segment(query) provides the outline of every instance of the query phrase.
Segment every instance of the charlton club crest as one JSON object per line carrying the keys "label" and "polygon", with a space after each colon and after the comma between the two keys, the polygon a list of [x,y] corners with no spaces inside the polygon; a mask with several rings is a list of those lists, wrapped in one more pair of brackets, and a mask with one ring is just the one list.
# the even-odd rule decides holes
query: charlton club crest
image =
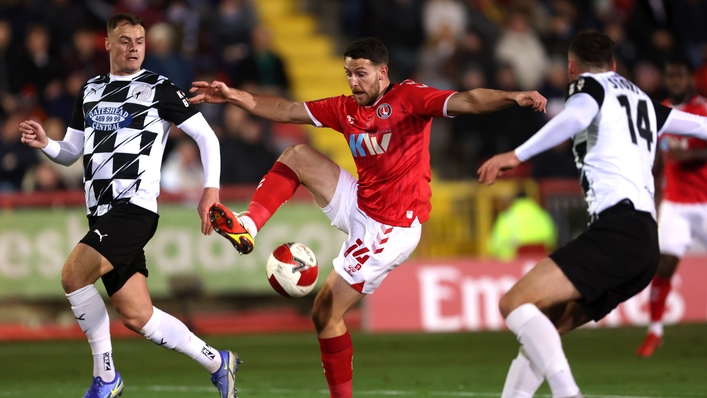
{"label": "charlton club crest", "polygon": [[377,112],[377,116],[381,119],[386,119],[390,117],[392,113],[392,109],[390,105],[386,103],[379,105],[376,112]]}

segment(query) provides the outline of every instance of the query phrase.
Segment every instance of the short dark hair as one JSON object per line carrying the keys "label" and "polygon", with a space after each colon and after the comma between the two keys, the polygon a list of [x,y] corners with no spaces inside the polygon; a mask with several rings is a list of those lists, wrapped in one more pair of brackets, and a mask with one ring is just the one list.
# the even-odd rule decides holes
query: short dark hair
{"label": "short dark hair", "polygon": [[684,55],[680,54],[671,54],[665,62],[664,61],[663,70],[665,71],[668,65],[678,66],[682,66],[686,68],[689,73],[694,73],[694,68],[691,62]]}
{"label": "short dark hair", "polygon": [[611,66],[613,61],[614,47],[614,42],[610,37],[602,33],[592,30],[582,30],[575,36],[570,45],[569,50],[569,54],[577,58],[581,62],[587,65],[601,68]]}
{"label": "short dark hair", "polygon": [[375,65],[388,65],[388,52],[386,47],[383,42],[379,39],[371,37],[365,37],[367,38],[362,38],[355,41],[348,47],[344,53],[344,58],[349,57],[353,59],[366,59]]}
{"label": "short dark hair", "polygon": [[145,29],[145,25],[142,19],[138,16],[134,14],[130,13],[120,13],[111,17],[107,22],[107,32],[109,33],[115,29],[120,25],[126,23],[132,26],[140,25]]}

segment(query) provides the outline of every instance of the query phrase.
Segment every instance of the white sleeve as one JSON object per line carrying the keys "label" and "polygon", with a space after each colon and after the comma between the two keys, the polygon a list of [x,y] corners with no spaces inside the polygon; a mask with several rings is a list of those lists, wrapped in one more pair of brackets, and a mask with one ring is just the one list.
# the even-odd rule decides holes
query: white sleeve
{"label": "white sleeve", "polygon": [[672,109],[665,122],[662,129],[658,133],[658,135],[665,133],[695,137],[703,140],[707,140],[707,118],[675,109]]}
{"label": "white sleeve", "polygon": [[68,166],[74,163],[82,155],[84,146],[84,131],[68,128],[63,141],[56,141],[48,138],[48,143],[46,147],[42,149],[42,152],[53,161],[64,166]]}
{"label": "white sleeve", "polygon": [[589,126],[599,110],[599,106],[595,99],[589,94],[583,93],[578,93],[571,96],[565,104],[565,108],[557,115],[547,123],[535,134],[515,150],[516,155],[520,161],[525,161],[536,155],[556,146],[585,129]]}
{"label": "white sleeve", "polygon": [[217,137],[201,113],[197,113],[179,125],[177,127],[193,138],[199,147],[201,160],[204,171],[204,188],[211,187],[220,188],[220,173],[221,169],[220,150],[220,145]]}

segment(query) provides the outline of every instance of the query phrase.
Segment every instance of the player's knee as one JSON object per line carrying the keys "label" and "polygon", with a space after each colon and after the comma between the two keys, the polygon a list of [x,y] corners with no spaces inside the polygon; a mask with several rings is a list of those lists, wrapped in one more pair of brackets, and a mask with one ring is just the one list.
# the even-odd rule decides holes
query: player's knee
{"label": "player's knee", "polygon": [[511,295],[505,294],[499,301],[498,307],[500,312],[505,319],[513,310],[519,306],[516,302],[515,298]]}
{"label": "player's knee", "polygon": [[298,158],[302,156],[306,156],[309,152],[313,150],[311,147],[305,144],[299,144],[290,146],[284,150],[277,160],[288,165],[296,163]]}
{"label": "player's knee", "polygon": [[321,332],[327,325],[330,320],[330,316],[327,312],[322,310],[322,308],[318,306],[314,306],[312,310],[311,317],[317,333]]}
{"label": "player's knee", "polygon": [[62,270],[61,281],[62,287],[67,294],[75,291],[85,286],[77,277],[77,272],[76,274],[75,269],[68,264],[66,264]]}
{"label": "player's knee", "polygon": [[140,333],[140,331],[145,325],[149,319],[139,314],[127,314],[119,312],[121,317],[121,321],[125,327],[137,333]]}

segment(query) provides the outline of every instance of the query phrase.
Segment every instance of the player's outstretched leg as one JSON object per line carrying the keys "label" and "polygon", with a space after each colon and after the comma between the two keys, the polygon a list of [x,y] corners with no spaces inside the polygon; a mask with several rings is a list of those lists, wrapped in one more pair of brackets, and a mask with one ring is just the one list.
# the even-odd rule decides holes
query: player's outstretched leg
{"label": "player's outstretched leg", "polygon": [[251,253],[254,247],[254,241],[253,237],[242,221],[227,208],[223,205],[219,203],[214,203],[210,208],[209,213],[210,217],[210,221],[214,230],[231,242],[234,247],[242,254],[247,254]]}
{"label": "player's outstretched leg", "polygon": [[637,348],[636,355],[643,358],[651,357],[654,353],[663,343],[663,325],[662,321],[667,297],[671,289],[671,279],[661,277],[656,275],[651,282],[649,303],[651,320],[647,335],[641,345]]}
{"label": "player's outstretched leg", "polygon": [[216,386],[220,393],[221,398],[237,398],[237,390],[235,387],[235,379],[236,373],[239,368],[239,364],[243,362],[238,357],[236,353],[229,351],[218,351],[222,361],[222,364],[217,371],[212,374],[211,379],[212,383]]}
{"label": "player's outstretched leg", "polygon": [[121,396],[124,386],[123,380],[119,373],[115,371],[115,378],[113,381],[109,382],[104,381],[100,376],[94,377],[92,384],[84,396],[84,398],[113,398]]}

